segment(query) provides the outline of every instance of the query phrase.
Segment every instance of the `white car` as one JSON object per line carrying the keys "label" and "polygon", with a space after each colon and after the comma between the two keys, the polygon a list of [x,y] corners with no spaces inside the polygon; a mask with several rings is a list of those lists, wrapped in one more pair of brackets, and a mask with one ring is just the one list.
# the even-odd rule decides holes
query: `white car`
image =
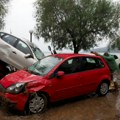
{"label": "white car", "polygon": [[37,61],[38,60],[42,59],[44,56],[43,52],[34,44],[28,41],[24,40],[22,40],[14,36],[7,33],[1,32],[0,33],[0,60],[18,69],[22,69],[31,65]]}

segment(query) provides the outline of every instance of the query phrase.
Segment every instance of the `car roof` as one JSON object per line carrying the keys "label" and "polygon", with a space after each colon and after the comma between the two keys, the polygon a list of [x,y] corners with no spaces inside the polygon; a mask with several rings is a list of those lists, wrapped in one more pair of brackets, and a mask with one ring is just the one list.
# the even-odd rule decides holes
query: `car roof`
{"label": "car roof", "polygon": [[23,38],[23,39],[20,38],[15,36],[15,35],[10,34],[5,32],[0,32],[1,33],[10,35],[18,39],[19,39],[24,42],[30,46],[34,48],[37,47],[36,45],[28,40]]}
{"label": "car roof", "polygon": [[81,54],[67,53],[61,53],[57,54],[53,54],[52,56],[59,57],[65,59],[72,57],[87,57],[85,56],[90,57],[94,57],[99,58],[101,56],[97,56],[93,54]]}
{"label": "car roof", "polygon": [[24,39],[20,39],[29,45],[30,46],[34,48],[37,47],[33,42],[31,42],[27,39],[26,39],[22,38]]}

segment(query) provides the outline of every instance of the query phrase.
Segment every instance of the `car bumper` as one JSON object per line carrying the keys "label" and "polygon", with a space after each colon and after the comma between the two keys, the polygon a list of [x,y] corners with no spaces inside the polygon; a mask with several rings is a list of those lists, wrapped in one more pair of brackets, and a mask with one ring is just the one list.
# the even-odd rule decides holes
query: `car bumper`
{"label": "car bumper", "polygon": [[18,110],[22,112],[24,111],[25,106],[28,99],[28,94],[26,93],[17,94],[13,95],[15,94],[4,93],[0,93],[0,100],[1,104],[5,106],[13,109]]}

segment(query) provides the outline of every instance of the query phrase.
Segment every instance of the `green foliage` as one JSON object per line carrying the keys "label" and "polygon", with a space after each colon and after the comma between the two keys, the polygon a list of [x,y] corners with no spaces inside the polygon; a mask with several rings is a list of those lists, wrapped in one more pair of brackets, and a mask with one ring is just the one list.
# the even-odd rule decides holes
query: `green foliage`
{"label": "green foliage", "polygon": [[1,30],[4,26],[4,18],[7,12],[7,4],[9,0],[0,0],[0,28]]}
{"label": "green foliage", "polygon": [[44,37],[46,43],[47,42],[51,42],[53,46],[57,49],[67,48],[68,49],[74,50],[74,53],[77,53],[82,49],[86,50],[96,45],[96,42],[101,40],[101,38],[107,36],[107,37],[111,37],[115,34],[119,27],[120,12],[120,5],[118,4],[114,4],[109,0],[37,0],[35,4],[36,10],[36,16],[35,14],[36,22],[36,36],[40,36]]}

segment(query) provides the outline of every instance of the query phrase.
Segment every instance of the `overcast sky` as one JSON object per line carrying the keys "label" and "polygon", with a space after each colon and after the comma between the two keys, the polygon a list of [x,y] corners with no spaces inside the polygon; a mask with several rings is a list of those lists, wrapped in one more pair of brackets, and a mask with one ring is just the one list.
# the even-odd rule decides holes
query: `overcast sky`
{"label": "overcast sky", "polygon": [[5,30],[6,32],[10,32],[11,31],[12,33],[17,35],[18,36],[23,37],[27,37],[28,39],[29,35],[29,30],[34,28],[35,24],[35,20],[33,15],[34,11],[33,4],[35,0],[11,0],[10,4],[9,5],[8,13],[6,17],[6,23]]}
{"label": "overcast sky", "polygon": [[[35,25],[35,21],[34,17],[35,9],[33,5],[33,3],[37,0],[11,0],[9,6],[9,10],[5,20],[6,25],[4,29],[4,31],[10,33],[11,30],[12,34],[20,38],[24,38],[29,39],[29,30],[34,30]],[[48,44],[44,43],[43,39],[40,39],[39,43],[34,37],[33,42],[36,44],[40,47],[42,51],[48,51],[48,50],[47,46],[51,44]],[[120,1],[120,0],[113,0],[116,1]]]}
{"label": "overcast sky", "polygon": [[[37,0],[11,0],[9,6],[8,13],[5,19],[5,23],[6,23],[4,30],[5,32],[10,33],[10,32],[14,35],[20,38],[24,38],[29,39],[30,37],[29,32],[30,30],[34,30],[35,24],[35,20],[34,16],[35,10],[33,3]],[[43,39],[40,39],[39,43],[35,38],[33,38],[33,42],[38,45],[41,49],[43,51],[48,51],[48,47],[47,49],[48,44],[45,44]]]}

